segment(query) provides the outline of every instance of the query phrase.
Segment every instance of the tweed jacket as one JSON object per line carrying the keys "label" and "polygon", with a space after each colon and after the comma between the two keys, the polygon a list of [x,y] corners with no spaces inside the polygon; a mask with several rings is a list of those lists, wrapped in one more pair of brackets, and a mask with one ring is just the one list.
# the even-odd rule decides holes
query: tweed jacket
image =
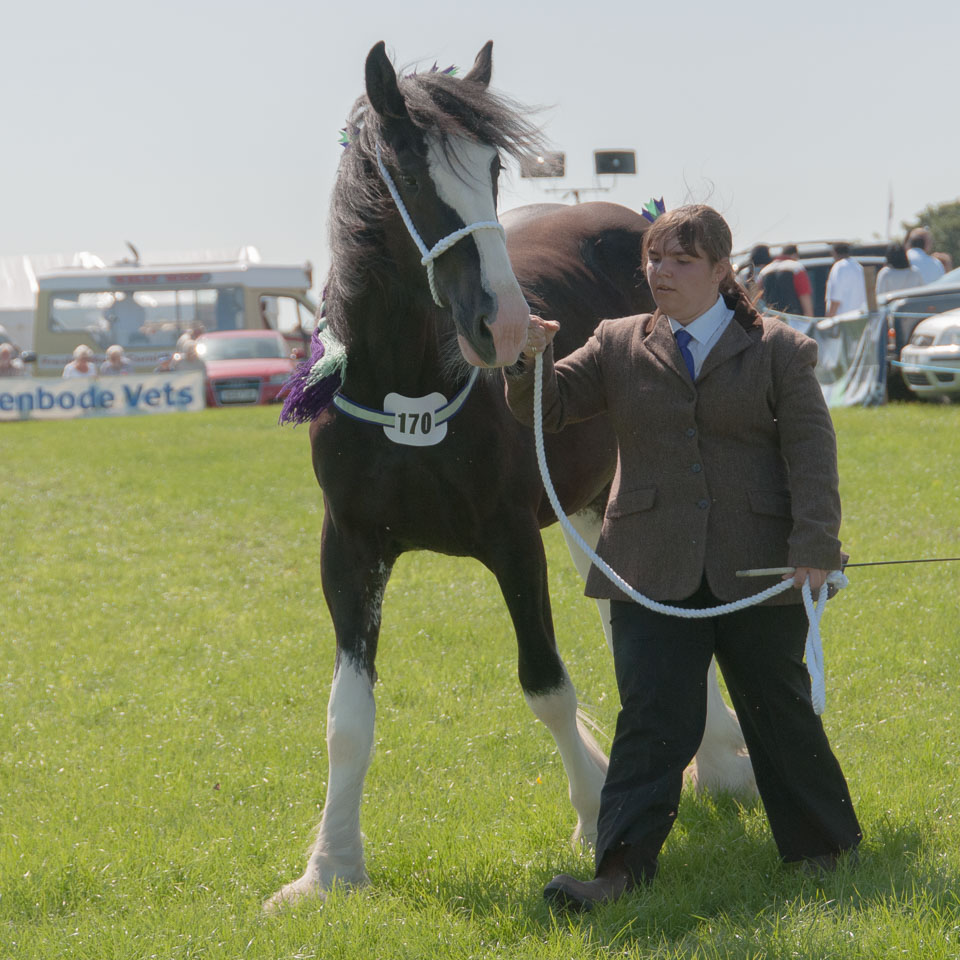
{"label": "tweed jacket", "polygon": [[[544,429],[555,433],[568,424],[607,413],[618,438],[618,460],[597,551],[625,580],[644,595],[661,602],[681,600],[696,592],[704,574],[714,595],[726,602],[748,596],[778,581],[736,578],[739,569],[790,565],[840,569],[840,508],[835,433],[816,375],[816,343],[779,320],[761,317],[744,298],[724,297],[734,317],[704,361],[696,382],[691,382],[666,316],[659,313],[602,321],[586,344],[554,364],[551,347],[544,354]],[[534,364],[505,376],[507,403],[518,418],[532,424]],[[585,594],[599,598],[629,599],[596,568],[591,568]],[[801,603],[800,591],[789,590],[767,603]]]}

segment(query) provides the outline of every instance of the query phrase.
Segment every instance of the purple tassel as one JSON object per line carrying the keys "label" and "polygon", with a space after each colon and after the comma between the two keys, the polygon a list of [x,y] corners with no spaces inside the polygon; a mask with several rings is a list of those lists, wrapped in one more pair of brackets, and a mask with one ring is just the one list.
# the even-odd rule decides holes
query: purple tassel
{"label": "purple tassel", "polygon": [[341,377],[337,374],[333,374],[307,387],[306,382],[312,368],[324,355],[325,349],[318,335],[319,328],[314,331],[311,341],[311,357],[301,363],[287,381],[281,391],[284,400],[278,424],[292,423],[294,425],[313,421],[329,406],[342,385]]}

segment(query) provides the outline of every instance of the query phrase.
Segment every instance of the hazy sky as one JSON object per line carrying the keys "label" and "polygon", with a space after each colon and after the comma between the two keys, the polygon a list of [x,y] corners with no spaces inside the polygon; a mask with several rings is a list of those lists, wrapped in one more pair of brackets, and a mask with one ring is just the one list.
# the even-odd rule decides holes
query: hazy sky
{"label": "hazy sky", "polygon": [[0,130],[0,255],[90,250],[113,258],[132,240],[146,261],[169,251],[254,244],[270,261],[311,261],[325,270],[327,204],[340,151],[336,137],[353,100],[362,92],[364,56],[381,39],[398,63],[468,67],[484,41],[494,39],[494,87],[523,103],[547,107],[540,116],[550,140],[567,154],[567,177],[561,182],[507,180],[501,188],[501,208],[559,197],[546,187],[595,187],[591,154],[595,148],[633,148],[638,156],[638,175],[619,179],[610,193],[589,195],[637,207],[662,194],[669,208],[686,201],[707,201],[725,213],[739,248],[763,240],[886,235],[889,189],[893,191],[895,228],[926,206],[960,196],[960,134],[955,99],[960,8],[955,0],[887,4],[873,0],[823,0],[794,4],[767,2],[568,2],[383,0],[141,1],[6,0],[0,37],[0,71],[5,99]]}

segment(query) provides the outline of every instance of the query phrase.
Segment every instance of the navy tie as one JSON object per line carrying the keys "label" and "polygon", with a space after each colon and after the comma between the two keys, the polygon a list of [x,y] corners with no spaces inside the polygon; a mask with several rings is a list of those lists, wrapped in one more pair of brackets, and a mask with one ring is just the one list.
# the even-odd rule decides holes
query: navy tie
{"label": "navy tie", "polygon": [[681,355],[692,380],[695,380],[695,365],[693,356],[689,348],[689,344],[693,337],[686,329],[682,328],[676,331],[675,336]]}

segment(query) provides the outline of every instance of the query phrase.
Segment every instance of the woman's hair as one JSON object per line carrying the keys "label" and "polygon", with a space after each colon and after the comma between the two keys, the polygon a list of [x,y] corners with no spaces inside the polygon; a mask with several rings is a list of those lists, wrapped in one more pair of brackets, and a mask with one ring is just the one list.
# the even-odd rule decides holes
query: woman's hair
{"label": "woman's hair", "polygon": [[[662,250],[670,239],[675,239],[684,252],[693,257],[705,257],[712,265],[729,259],[732,249],[732,235],[726,220],[714,209],[702,203],[679,207],[660,215],[646,231],[642,245],[642,258],[645,271],[650,249]],[[721,281],[719,289],[723,292],[738,295],[744,291],[736,281],[731,266],[727,275]]]}
{"label": "woman's hair", "polygon": [[911,266],[903,244],[893,242],[888,245],[885,252],[887,264],[892,268],[899,269],[907,269]]}
{"label": "woman's hair", "polygon": [[87,344],[81,344],[76,347],[73,352],[74,361],[80,359],[81,357],[88,360],[94,358],[94,351]]}

